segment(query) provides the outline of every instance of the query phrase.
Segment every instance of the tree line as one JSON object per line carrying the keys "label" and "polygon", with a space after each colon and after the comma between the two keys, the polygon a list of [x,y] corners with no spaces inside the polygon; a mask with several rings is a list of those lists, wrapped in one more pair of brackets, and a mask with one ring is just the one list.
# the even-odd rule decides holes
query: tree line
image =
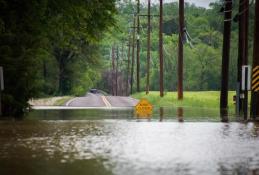
{"label": "tree line", "polygon": [[[209,8],[198,7],[193,4],[185,3],[185,25],[188,35],[183,38],[184,46],[184,90],[190,91],[209,90],[220,90],[221,67],[223,35],[224,14],[221,10],[225,3],[221,0],[210,4]],[[165,91],[173,91],[177,90],[177,67],[179,23],[178,2],[164,3],[164,19],[163,26],[164,40],[163,44],[164,58],[164,81]],[[133,14],[136,13],[136,3],[133,1],[127,1],[127,3],[120,3],[118,7],[118,13],[116,16],[117,24],[120,28],[119,32],[115,30],[113,34],[107,33],[105,38],[102,42],[102,53],[105,57],[107,69],[111,71],[111,59],[109,53],[112,45],[117,45],[122,48],[123,44],[125,48],[133,40],[129,40],[129,35],[132,36]],[[150,90],[159,90],[159,65],[158,44],[159,18],[155,15],[159,15],[159,4],[152,4],[151,11],[153,16],[151,20],[152,25],[151,42],[151,67]],[[239,1],[233,0],[233,20],[231,41],[230,66],[230,75],[229,86],[233,91],[236,87],[238,48],[238,20]],[[147,14],[147,4],[141,4],[140,11],[141,16],[140,19],[140,40],[141,44],[140,57],[140,75],[141,79],[140,84],[141,91],[145,91],[146,85],[146,78],[147,70],[146,66],[147,58],[147,17],[143,15]],[[252,55],[254,20],[254,3],[251,3],[249,14],[249,61],[251,64]],[[127,59],[126,48],[123,52],[121,49],[121,65],[119,69],[124,73],[124,80],[127,81],[127,68],[126,64],[123,60]],[[133,87],[135,93],[136,91],[136,65],[134,71],[134,82]],[[111,91],[111,87],[104,87],[107,91]]]}
{"label": "tree line", "polygon": [[115,0],[93,0],[89,1],[83,0],[36,0],[0,0],[0,64],[4,69],[5,89],[2,94],[3,109],[4,115],[22,115],[28,107],[28,102],[30,98],[54,95],[64,95],[69,94],[80,95],[86,92],[87,89],[94,86],[100,77],[99,71],[102,67],[102,61],[98,44],[103,36],[103,32],[108,30],[110,26],[115,25],[114,15],[116,12]]}

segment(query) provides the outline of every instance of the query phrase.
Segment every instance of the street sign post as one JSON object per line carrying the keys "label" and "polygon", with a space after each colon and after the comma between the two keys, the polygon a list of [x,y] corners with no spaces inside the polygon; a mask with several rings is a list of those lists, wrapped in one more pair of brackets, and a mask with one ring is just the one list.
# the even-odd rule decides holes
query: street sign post
{"label": "street sign post", "polygon": [[151,116],[153,108],[152,104],[145,99],[141,99],[143,100],[140,100],[138,104],[135,106],[135,110],[138,117],[141,118],[149,118]]}
{"label": "street sign post", "polygon": [[259,66],[257,66],[253,69],[252,82],[252,91],[255,92],[259,92]]}

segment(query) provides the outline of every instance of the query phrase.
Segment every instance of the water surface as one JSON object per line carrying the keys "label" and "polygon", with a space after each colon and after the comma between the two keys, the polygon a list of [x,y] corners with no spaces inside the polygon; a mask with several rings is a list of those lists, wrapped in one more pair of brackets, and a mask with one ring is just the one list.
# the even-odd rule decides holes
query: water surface
{"label": "water surface", "polygon": [[[259,124],[255,123],[241,123],[235,122],[225,123],[221,123],[219,117],[207,117],[200,115],[197,117],[186,116],[186,110],[180,110],[172,109],[171,114],[166,110],[157,109],[152,119],[139,119],[135,118],[132,110],[108,111],[105,110],[101,111],[90,110],[78,111],[62,110],[46,111],[37,111],[31,114],[27,119],[19,121],[0,121],[0,174],[3,175],[49,175],[113,174],[117,175],[170,174],[188,175],[201,174],[223,175],[228,174],[238,174],[242,175],[249,174],[259,174]],[[198,116],[197,111],[192,114]]]}

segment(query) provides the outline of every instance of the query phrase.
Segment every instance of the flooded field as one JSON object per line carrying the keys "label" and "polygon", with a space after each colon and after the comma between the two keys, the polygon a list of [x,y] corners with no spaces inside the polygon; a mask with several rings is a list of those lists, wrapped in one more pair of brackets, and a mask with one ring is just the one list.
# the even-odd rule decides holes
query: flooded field
{"label": "flooded field", "polygon": [[193,109],[156,109],[151,119],[137,119],[132,110],[90,110],[36,110],[23,120],[17,121],[4,120],[0,122],[0,175],[49,175],[113,174],[117,175],[170,174],[188,175],[201,174],[223,175],[232,174],[244,175],[248,174],[255,175],[259,174],[259,123],[239,123],[234,116],[230,117],[230,123],[221,123],[216,111],[206,110],[202,109],[191,112]]}

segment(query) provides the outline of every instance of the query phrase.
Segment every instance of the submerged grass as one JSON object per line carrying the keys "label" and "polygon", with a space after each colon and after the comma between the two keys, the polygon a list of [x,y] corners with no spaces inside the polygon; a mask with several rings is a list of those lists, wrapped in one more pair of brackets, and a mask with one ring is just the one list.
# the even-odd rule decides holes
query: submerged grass
{"label": "submerged grass", "polygon": [[[150,101],[154,106],[163,107],[171,106],[176,107],[191,107],[212,108],[219,108],[220,102],[220,92],[218,91],[194,91],[184,92],[184,99],[182,100],[177,100],[177,92],[166,92],[164,97],[162,99],[159,95],[159,91],[153,91],[148,94],[147,96],[145,92],[136,93],[131,96],[138,99],[140,99],[144,98]],[[236,93],[233,91],[229,91],[228,100],[229,108],[234,110],[234,106],[233,97]]]}

